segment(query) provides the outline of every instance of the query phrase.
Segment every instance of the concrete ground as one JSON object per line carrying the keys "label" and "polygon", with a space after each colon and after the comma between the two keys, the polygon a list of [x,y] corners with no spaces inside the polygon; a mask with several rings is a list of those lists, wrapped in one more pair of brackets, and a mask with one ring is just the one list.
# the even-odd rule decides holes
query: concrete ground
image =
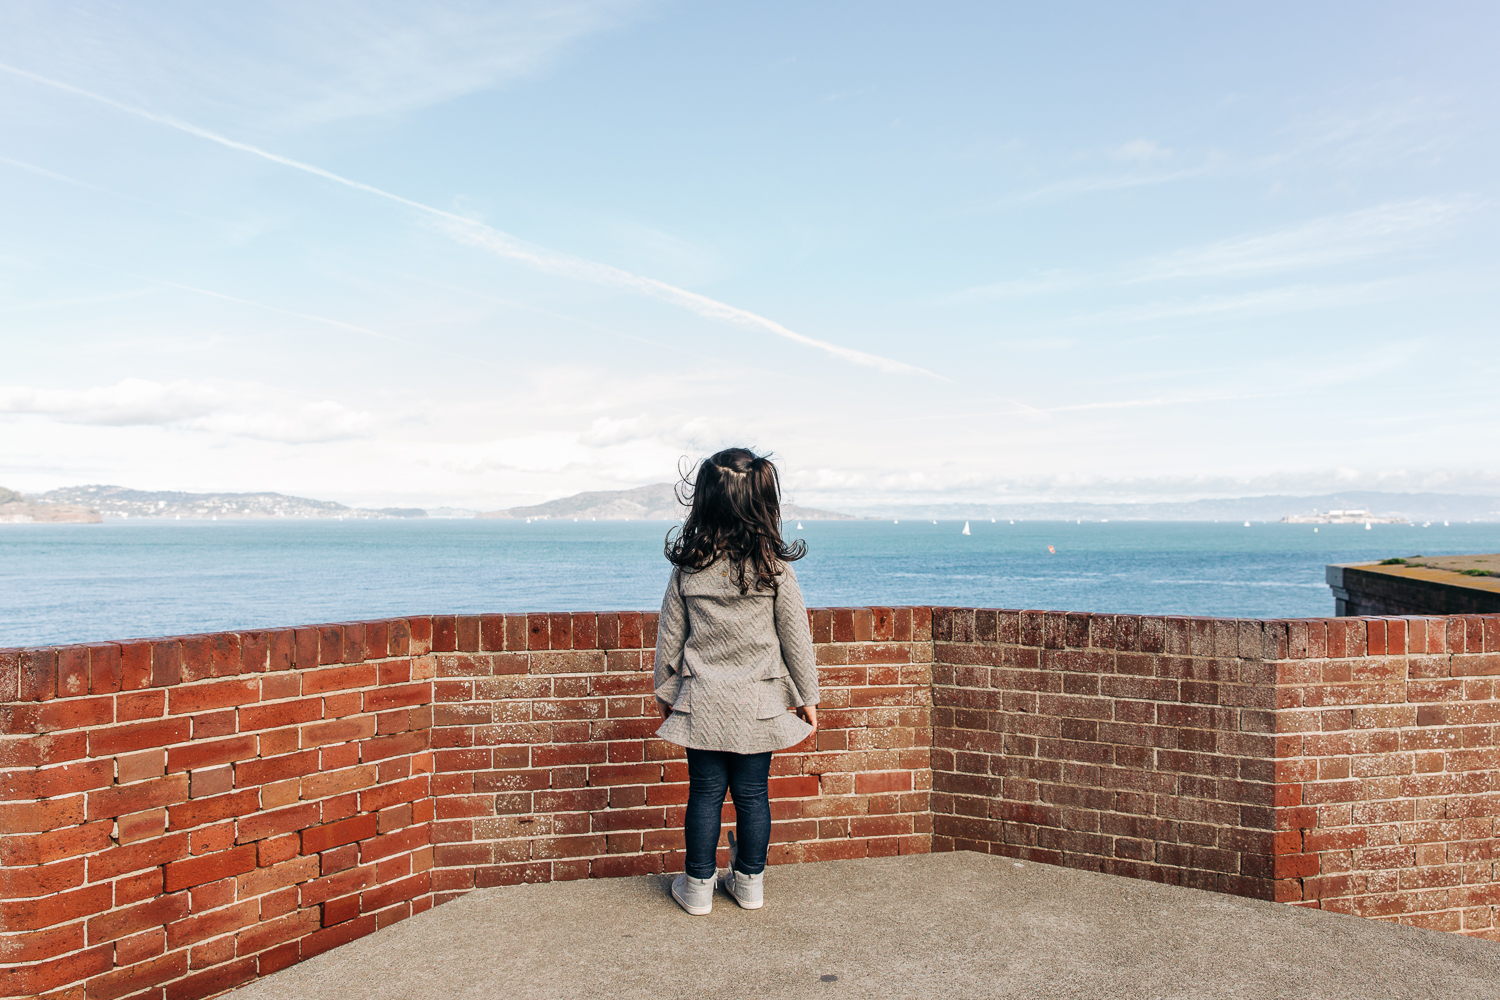
{"label": "concrete ground", "polygon": [[1176,887],[962,852],[909,857],[793,865],[768,870],[764,909],[744,912],[720,891],[709,917],[688,917],[669,897],[667,876],[581,881],[480,890],[238,990],[232,1000],[346,1000],[350,998],[816,998],[824,1000],[855,998],[1330,998],[1443,1000],[1500,996],[1500,944]]}

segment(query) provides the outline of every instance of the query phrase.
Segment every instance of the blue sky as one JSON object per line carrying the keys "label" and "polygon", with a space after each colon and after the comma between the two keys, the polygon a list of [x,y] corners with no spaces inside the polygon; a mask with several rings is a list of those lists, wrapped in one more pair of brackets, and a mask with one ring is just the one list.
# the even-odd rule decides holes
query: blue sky
{"label": "blue sky", "polygon": [[1360,488],[1500,493],[1496,51],[1500,9],[1484,3],[1110,4],[267,3],[244,5],[10,2],[0,14],[0,481],[28,491],[96,481],[156,489],[266,489],[362,504],[497,506],[669,479],[678,459],[741,441],[776,452],[796,500],[822,504],[1023,498],[1178,498]]}

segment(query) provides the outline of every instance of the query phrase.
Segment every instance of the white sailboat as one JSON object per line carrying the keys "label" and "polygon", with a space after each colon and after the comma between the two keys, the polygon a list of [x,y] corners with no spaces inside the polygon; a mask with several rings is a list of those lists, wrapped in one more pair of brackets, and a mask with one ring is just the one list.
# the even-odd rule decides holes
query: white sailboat
{"label": "white sailboat", "polygon": [[1245,521],[1244,523],[1244,527],[1250,527],[1251,525],[1250,521]]}
{"label": "white sailboat", "polygon": [[799,521],[796,526],[797,531],[798,530],[803,530],[803,526],[801,522]]}
{"label": "white sailboat", "polygon": [[1371,522],[1366,522],[1364,526],[1367,531],[1372,529]]}
{"label": "white sailboat", "polygon": [[962,530],[962,535],[969,535],[971,534],[969,522],[966,521]]}

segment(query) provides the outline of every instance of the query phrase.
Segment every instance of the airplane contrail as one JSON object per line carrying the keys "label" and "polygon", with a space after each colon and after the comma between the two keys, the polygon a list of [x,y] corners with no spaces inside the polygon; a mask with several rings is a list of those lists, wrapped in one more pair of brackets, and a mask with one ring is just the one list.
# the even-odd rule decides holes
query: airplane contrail
{"label": "airplane contrail", "polygon": [[480,222],[393,193],[312,165],[230,138],[173,117],[149,111],[0,62],[1,71],[117,109],[122,112],[404,206],[439,220],[448,236],[468,245],[474,246],[541,271],[591,283],[633,291],[681,307],[704,318],[772,334],[822,351],[849,362],[896,374],[914,374],[948,380],[924,368],[824,341],[796,332],[769,318],[649,277],[637,275],[614,266],[578,258],[532,244]]}

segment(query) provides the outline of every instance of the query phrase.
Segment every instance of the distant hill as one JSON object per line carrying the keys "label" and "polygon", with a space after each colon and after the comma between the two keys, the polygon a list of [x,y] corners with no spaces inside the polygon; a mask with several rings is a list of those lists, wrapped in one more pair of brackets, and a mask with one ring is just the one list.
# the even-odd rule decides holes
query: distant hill
{"label": "distant hill", "polygon": [[426,517],[426,511],[416,508],[388,508],[374,509],[352,508],[341,504],[273,493],[193,493],[174,491],[144,491],[109,485],[87,485],[54,490],[29,499],[39,505],[68,504],[82,505],[98,511],[107,519],[146,518],[169,519],[262,518],[346,518],[361,519]]}
{"label": "distant hill", "polygon": [[1374,514],[1413,520],[1500,521],[1500,497],[1429,493],[1389,493],[1370,491],[1351,491],[1346,493],[1311,496],[1282,495],[1158,503],[1092,503],[1080,502],[889,504],[864,506],[855,509],[866,516],[958,519],[979,518],[1042,520],[1105,520],[1200,521],[1225,520],[1279,521],[1283,516],[1335,509],[1363,508]]}
{"label": "distant hill", "polygon": [[[587,492],[537,505],[482,513],[478,514],[478,518],[570,518],[604,520],[679,520],[686,511],[677,500],[672,483],[659,483],[627,490]],[[782,504],[782,517],[787,520],[839,520],[854,519],[852,515],[789,504]]]}

